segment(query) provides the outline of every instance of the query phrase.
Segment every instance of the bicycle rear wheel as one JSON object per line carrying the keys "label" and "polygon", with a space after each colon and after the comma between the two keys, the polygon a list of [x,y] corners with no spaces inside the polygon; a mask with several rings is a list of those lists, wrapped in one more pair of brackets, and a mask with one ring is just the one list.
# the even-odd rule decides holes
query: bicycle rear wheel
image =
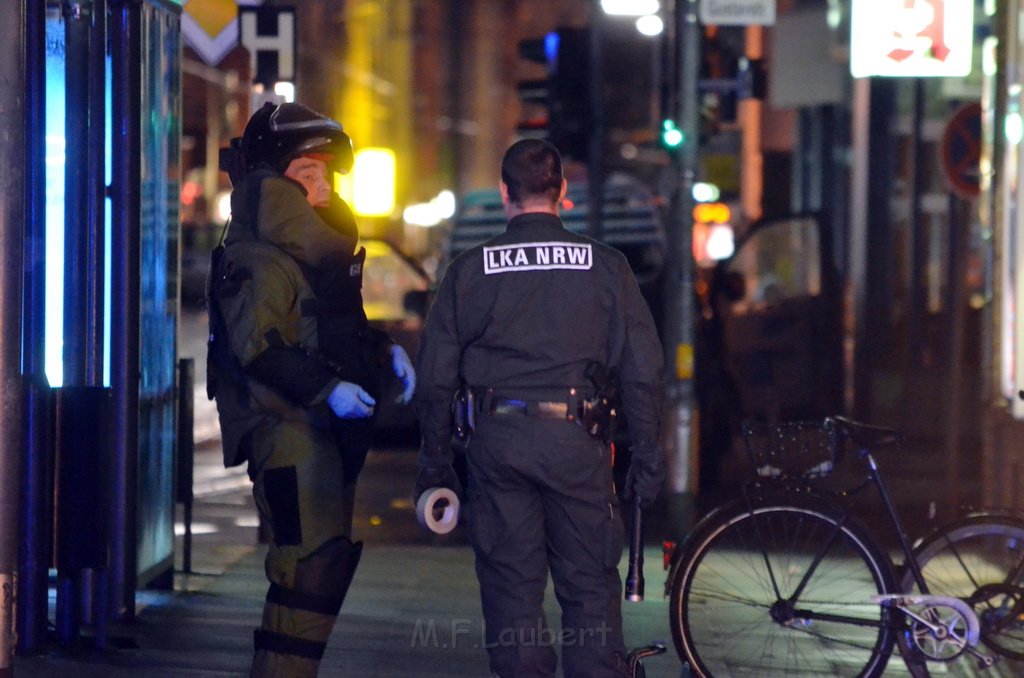
{"label": "bicycle rear wheel", "polygon": [[[975,516],[941,529],[924,540],[915,550],[915,556],[931,594],[950,596],[967,601],[978,615],[982,642],[993,651],[1008,658],[1024,661],[1024,522],[1009,517]],[[919,591],[908,569],[902,581],[905,592]]]}
{"label": "bicycle rear wheel", "polygon": [[[738,504],[710,515],[697,527],[672,575],[669,611],[673,638],[680,657],[700,676],[752,675],[761,676],[880,676],[892,652],[895,635],[889,623],[889,612],[870,600],[873,595],[896,590],[892,563],[855,522],[842,525],[838,511],[817,502],[803,499],[778,505],[755,507],[752,512]],[[806,576],[806,585],[790,607],[786,602]]]}

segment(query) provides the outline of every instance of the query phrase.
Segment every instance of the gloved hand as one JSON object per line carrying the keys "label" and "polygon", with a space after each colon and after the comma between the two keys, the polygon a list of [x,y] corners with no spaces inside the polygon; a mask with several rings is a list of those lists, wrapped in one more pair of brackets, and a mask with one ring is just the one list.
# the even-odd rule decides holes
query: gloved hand
{"label": "gloved hand", "polygon": [[396,344],[391,347],[392,370],[403,384],[403,392],[395,401],[401,404],[408,404],[411,400],[415,389],[416,381],[415,372],[411,361],[406,351],[400,346]]}
{"label": "gloved hand", "polygon": [[336,416],[344,419],[367,418],[374,414],[375,399],[361,387],[351,382],[340,382],[332,391],[326,401]]}
{"label": "gloved hand", "polygon": [[644,455],[639,455],[634,452],[627,474],[623,490],[624,499],[630,502],[639,497],[642,508],[649,508],[656,500],[664,483],[666,475],[661,450],[646,450]]}
{"label": "gloved hand", "polygon": [[415,482],[413,493],[413,501],[414,505],[418,504],[421,495],[431,488],[442,487],[450,489],[461,497],[464,492],[455,470],[451,464],[443,465],[421,466],[420,472]]}

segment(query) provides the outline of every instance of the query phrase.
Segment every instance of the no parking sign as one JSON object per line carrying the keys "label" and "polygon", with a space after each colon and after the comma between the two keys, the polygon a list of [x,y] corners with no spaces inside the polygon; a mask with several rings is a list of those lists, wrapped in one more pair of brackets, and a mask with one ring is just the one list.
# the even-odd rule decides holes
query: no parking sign
{"label": "no parking sign", "polygon": [[963,106],[953,114],[944,132],[941,144],[941,152],[943,169],[954,193],[965,199],[975,199],[980,193],[981,110],[981,104],[976,102]]}

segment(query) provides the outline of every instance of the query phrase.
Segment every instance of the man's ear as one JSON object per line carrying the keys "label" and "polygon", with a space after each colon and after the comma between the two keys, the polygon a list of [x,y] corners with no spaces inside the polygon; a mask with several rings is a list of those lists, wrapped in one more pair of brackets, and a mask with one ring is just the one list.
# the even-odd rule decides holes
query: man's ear
{"label": "man's ear", "polygon": [[561,183],[561,187],[560,192],[558,198],[558,203],[560,206],[565,198],[567,191],[567,181],[564,177]]}
{"label": "man's ear", "polygon": [[499,190],[503,206],[504,205],[508,205],[509,201],[508,186],[504,181],[499,181]]}

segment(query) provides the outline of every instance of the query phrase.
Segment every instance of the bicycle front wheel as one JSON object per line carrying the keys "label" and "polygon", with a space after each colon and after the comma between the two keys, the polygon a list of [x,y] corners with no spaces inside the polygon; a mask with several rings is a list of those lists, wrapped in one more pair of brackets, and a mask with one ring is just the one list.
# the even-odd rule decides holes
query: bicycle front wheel
{"label": "bicycle front wheel", "polygon": [[[992,650],[1008,658],[1024,661],[1024,522],[1009,517],[975,516],[941,529],[924,540],[915,550],[915,557],[921,569],[930,594],[950,596],[964,600],[970,604],[979,618],[982,642]],[[903,580],[904,591],[918,592],[912,573],[908,569]]]}
{"label": "bicycle front wheel", "polygon": [[681,658],[700,676],[754,675],[759,676],[880,676],[891,654],[895,635],[889,624],[889,613],[870,599],[876,594],[894,591],[895,577],[890,560],[855,522],[843,522],[836,510],[809,500],[787,501],[781,505],[754,507],[752,511],[740,505],[711,515],[696,529],[674,571],[670,597],[670,620],[675,644]]}

